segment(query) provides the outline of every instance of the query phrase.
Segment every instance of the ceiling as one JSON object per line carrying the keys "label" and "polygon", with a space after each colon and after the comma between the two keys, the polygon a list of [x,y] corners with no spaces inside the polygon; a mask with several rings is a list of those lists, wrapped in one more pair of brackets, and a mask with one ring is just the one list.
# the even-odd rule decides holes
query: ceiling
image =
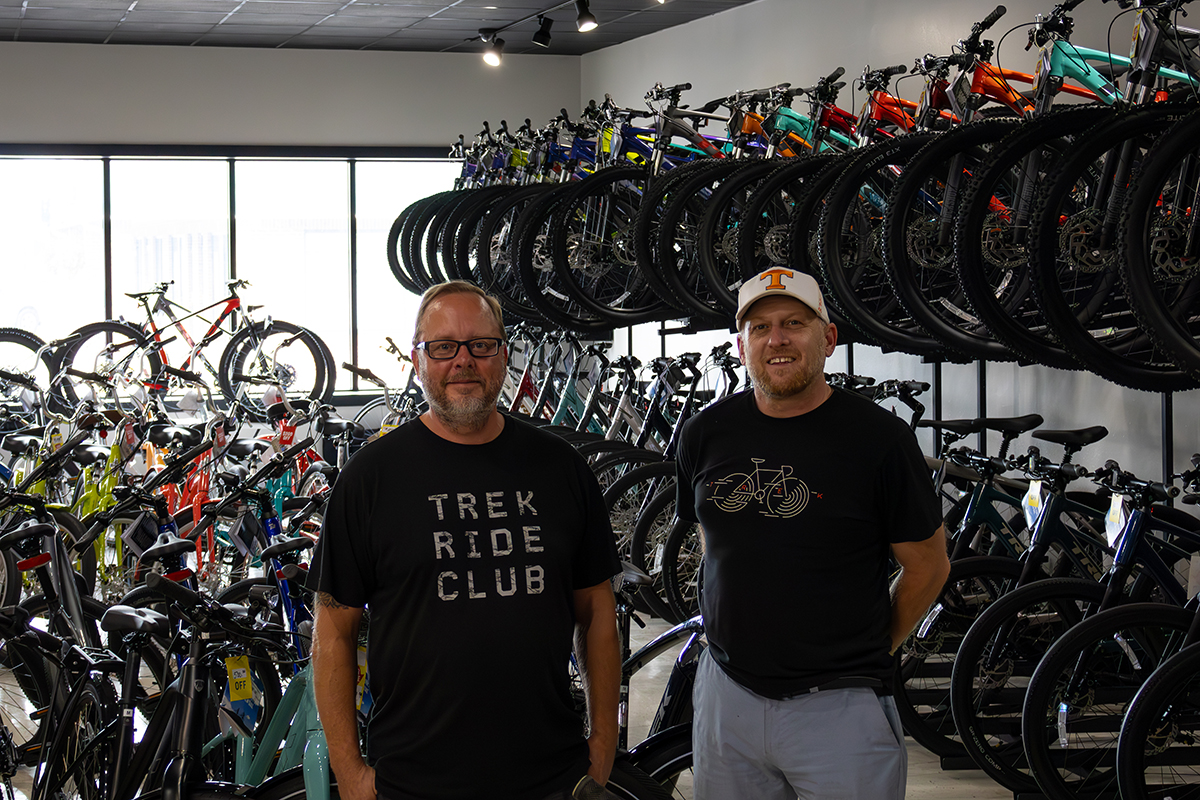
{"label": "ceiling", "polygon": [[[0,0],[0,41],[124,44],[443,52],[483,52],[477,31],[484,28],[501,29],[505,53],[583,54],[742,5],[752,0],[602,0],[591,0],[590,7],[601,27],[587,33],[577,32],[575,4],[549,0],[193,0]],[[546,16],[554,20],[550,48],[536,47],[530,40],[539,27],[535,16],[550,9]]]}

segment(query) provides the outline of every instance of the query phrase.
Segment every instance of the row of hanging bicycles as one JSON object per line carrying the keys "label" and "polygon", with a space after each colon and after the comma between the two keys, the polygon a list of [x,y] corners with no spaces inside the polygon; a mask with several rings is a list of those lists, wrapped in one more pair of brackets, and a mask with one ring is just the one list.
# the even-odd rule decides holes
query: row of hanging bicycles
{"label": "row of hanging bicycles", "polygon": [[[988,359],[1086,370],[1141,390],[1174,391],[1200,386],[1200,354],[1195,341],[1197,161],[1198,33],[1177,24],[1188,0],[1120,0],[1118,18],[1134,22],[1128,57],[1071,42],[1078,0],[1067,0],[1029,24],[1027,44],[1038,55],[1035,73],[1002,67],[996,44],[982,36],[1006,11],[999,6],[943,55],[918,57],[911,73],[925,83],[917,103],[891,93],[892,81],[911,72],[906,66],[864,70],[855,87],[866,95],[858,114],[839,108],[841,67],[809,88],[779,86],[733,94],[694,109],[680,103],[688,84],[651,89],[644,110],[621,108],[609,96],[573,121],[564,112],[544,127],[486,128],[474,143],[453,148],[465,165],[455,188],[415,202],[398,215],[388,239],[388,259],[396,279],[413,293],[445,278],[470,279],[500,297],[509,315],[587,333],[654,320],[689,317],[695,327],[729,327],[740,284],[769,266],[783,265],[818,276],[845,341],[860,341],[941,361]],[[726,125],[722,137],[700,132],[708,123]],[[802,96],[810,105],[807,115],[790,108]]]}

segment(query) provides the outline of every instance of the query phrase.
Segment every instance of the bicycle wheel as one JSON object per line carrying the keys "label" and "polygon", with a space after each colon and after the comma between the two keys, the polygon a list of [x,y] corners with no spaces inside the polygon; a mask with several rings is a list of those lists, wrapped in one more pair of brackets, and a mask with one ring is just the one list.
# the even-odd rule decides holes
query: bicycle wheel
{"label": "bicycle wheel", "polygon": [[[716,164],[679,185],[662,214],[657,239],[657,266],[665,282],[690,314],[711,320],[715,324],[732,324],[732,318],[709,286],[701,261],[703,220],[708,212],[711,198],[731,181],[737,182],[745,175],[761,175],[764,164],[756,162],[731,161]],[[714,211],[710,230],[721,229],[721,237],[733,226],[728,242],[731,248],[736,234],[736,220],[718,210]],[[729,211],[731,206],[725,203],[724,210]]]}
{"label": "bicycle wheel", "polygon": [[630,544],[630,560],[636,567],[649,575],[654,580],[651,585],[639,588],[639,595],[656,615],[673,624],[677,624],[683,620],[672,608],[666,596],[664,565],[665,544],[674,524],[676,491],[673,483],[661,489],[652,497],[638,516]]}
{"label": "bicycle wheel", "polygon": [[634,448],[618,450],[606,456],[598,457],[591,467],[603,491],[607,491],[618,480],[632,471],[642,466],[664,461],[662,454],[646,450]]}
{"label": "bicycle wheel", "polygon": [[647,170],[639,167],[617,167],[597,172],[564,193],[551,218],[548,236],[550,253],[558,280],[557,284],[586,310],[605,319],[614,326],[632,325],[656,318],[664,303],[648,284],[639,268],[634,245],[635,221],[644,191]]}
{"label": "bicycle wheel", "polygon": [[1057,110],[1036,119],[1023,122],[993,149],[987,160],[977,168],[968,185],[954,224],[954,265],[973,314],[985,324],[990,334],[1024,361],[1075,371],[1081,367],[1055,339],[1032,295],[1032,281],[1028,265],[1028,230],[1034,189],[1091,126],[1115,116],[1115,109],[1091,105]]}
{"label": "bicycle wheel", "polygon": [[629,760],[654,780],[672,793],[673,797],[683,798],[692,796],[693,783],[692,768],[693,764],[692,725],[688,723],[667,728],[649,737],[630,749]]}
{"label": "bicycle wheel", "polygon": [[669,800],[671,795],[664,786],[630,761],[624,756],[620,756],[615,763],[605,788],[611,793],[622,800]]}
{"label": "bicycle wheel", "polygon": [[[219,367],[219,384],[225,399],[253,421],[266,422],[266,406],[262,398],[265,386],[249,379],[267,379],[278,381],[291,399],[308,398],[326,404],[332,399],[335,375],[330,372],[326,359],[327,349],[314,333],[297,325],[280,320],[257,322],[234,333],[222,355]],[[279,363],[272,363],[277,352]]]}
{"label": "bicycle wheel", "polygon": [[665,542],[661,558],[666,599],[673,614],[677,619],[686,620],[700,613],[699,604],[701,585],[701,569],[703,558],[703,544],[699,525],[675,516]]}
{"label": "bicycle wheel", "polygon": [[958,737],[950,709],[950,683],[951,673],[962,639],[980,614],[1008,591],[1020,576],[1021,564],[1013,558],[978,556],[951,561],[951,571],[944,588],[921,623],[900,648],[893,679],[893,692],[898,712],[906,732],[921,746],[942,757],[964,756],[966,752]]}
{"label": "bicycle wheel", "polygon": [[1200,349],[1197,345],[1197,308],[1200,289],[1200,260],[1197,256],[1194,232],[1198,210],[1195,201],[1200,172],[1195,145],[1200,113],[1193,113],[1170,129],[1149,151],[1131,186],[1121,225],[1124,258],[1121,263],[1121,275],[1132,304],[1132,310],[1143,330],[1191,376],[1200,379]]}
{"label": "bicycle wheel", "polygon": [[[0,369],[28,376],[44,391],[49,391],[53,372],[54,362],[48,350],[39,358],[37,354],[45,343],[35,335],[19,328],[0,328]],[[16,430],[27,424],[34,424],[36,417],[33,410],[21,401],[22,388],[14,385],[0,393],[0,404],[13,418],[0,423],[0,431]]]}
{"label": "bicycle wheel", "polygon": [[861,149],[854,154],[825,197],[816,240],[817,259],[824,283],[851,324],[874,340],[903,352],[947,360],[950,355],[940,342],[929,337],[900,305],[883,269],[881,242],[883,216],[887,209],[887,198],[896,182],[896,170],[904,168],[915,153],[933,138],[933,134],[914,134]]}
{"label": "bicycle wheel", "polygon": [[516,223],[527,206],[541,196],[559,187],[549,184],[538,184],[521,188],[500,198],[491,206],[481,222],[478,237],[479,242],[475,249],[477,282],[480,287],[500,300],[506,314],[529,320],[540,320],[540,313],[525,296],[518,272],[512,259],[513,251],[512,247]]}
{"label": "bicycle wheel", "polygon": [[910,160],[889,196],[883,226],[883,260],[888,281],[901,304],[923,330],[949,348],[970,358],[1000,361],[1015,360],[1014,354],[992,337],[986,328],[971,314],[953,263],[953,225],[961,205],[962,189],[993,146],[1020,122],[1014,119],[998,118],[965,125],[946,133],[929,142]]}
{"label": "bicycle wheel", "polygon": [[57,355],[53,372],[61,376],[56,384],[48,388],[52,398],[61,408],[73,410],[88,391],[87,383],[64,372],[68,368],[80,372],[104,375],[119,375],[136,384],[156,381],[163,365],[158,351],[145,352],[152,339],[139,328],[126,322],[110,320],[80,326],[67,337],[66,343]]}
{"label": "bicycle wheel", "polygon": [[1175,361],[1138,327],[1130,309],[1119,274],[1120,242],[1116,240],[1121,201],[1133,162],[1142,158],[1151,141],[1173,123],[1186,107],[1171,103],[1160,103],[1128,112],[1089,133],[1047,179],[1034,201],[1029,250],[1035,297],[1059,341],[1086,368],[1112,382],[1144,391],[1174,391],[1195,388],[1198,380],[1179,369]]}
{"label": "bicycle wheel", "polygon": [[1163,800],[1167,798],[1195,800],[1200,794],[1200,645],[1191,645],[1162,663],[1146,680],[1128,707],[1117,744],[1116,769],[1120,796],[1126,800]]}
{"label": "bicycle wheel", "polygon": [[1103,585],[1082,579],[1058,578],[1041,580],[1014,590],[996,601],[981,614],[961,641],[951,675],[951,708],[955,725],[970,758],[992,778],[1014,792],[1037,791],[1038,785],[1029,773],[1021,742],[1021,714],[1028,678],[1051,644],[1101,602],[1105,591]]}
{"label": "bicycle wheel", "polygon": [[109,681],[89,679],[74,692],[67,704],[60,724],[56,728],[45,760],[39,785],[42,796],[63,800],[105,800],[116,754],[110,726],[114,726],[119,714],[116,693]]}
{"label": "bicycle wheel", "polygon": [[1178,650],[1195,617],[1194,611],[1157,603],[1138,603],[1109,609],[1076,625],[1050,647],[1031,677],[1023,706],[1022,739],[1031,770],[1045,796],[1059,800],[1073,800],[1083,794],[1114,794],[1118,786],[1115,768],[1117,741],[1126,708],[1142,684],[1164,660]]}
{"label": "bicycle wheel", "polygon": [[459,218],[452,233],[450,243],[451,253],[443,253],[447,274],[454,278],[468,281],[480,285],[481,275],[478,264],[478,256],[482,223],[497,202],[516,191],[519,187],[509,186],[490,187],[498,191],[479,194],[472,202],[463,204],[458,213]]}
{"label": "bicycle wheel", "polygon": [[423,289],[407,272],[400,255],[400,245],[405,226],[410,225],[412,218],[426,199],[416,201],[401,211],[390,227],[387,242],[387,259],[391,270],[394,276],[404,289],[414,294],[421,294]]}

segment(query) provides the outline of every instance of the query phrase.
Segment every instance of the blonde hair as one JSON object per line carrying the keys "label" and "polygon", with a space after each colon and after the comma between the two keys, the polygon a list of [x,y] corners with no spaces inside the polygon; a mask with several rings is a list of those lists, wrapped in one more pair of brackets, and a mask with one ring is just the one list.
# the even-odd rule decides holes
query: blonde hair
{"label": "blonde hair", "polygon": [[445,296],[457,294],[473,294],[483,299],[503,334],[504,324],[501,305],[498,300],[474,284],[460,280],[453,280],[431,286],[424,293],[418,310],[412,344],[416,345],[421,339],[422,325],[429,306],[436,300]]}

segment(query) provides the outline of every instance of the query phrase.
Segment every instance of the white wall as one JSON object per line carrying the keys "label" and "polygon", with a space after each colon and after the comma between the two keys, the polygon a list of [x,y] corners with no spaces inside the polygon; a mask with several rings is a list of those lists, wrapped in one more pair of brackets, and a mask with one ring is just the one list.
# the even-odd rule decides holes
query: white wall
{"label": "white wall", "polygon": [[494,129],[504,117],[515,130],[527,116],[540,123],[556,115],[561,107],[579,109],[580,59],[572,56],[505,56],[502,68],[488,68],[476,54],[455,54],[68,44],[0,42],[0,143],[425,146],[448,146],[461,132],[470,140],[489,119]]}
{"label": "white wall", "polygon": [[[695,106],[736,91],[789,81],[795,86],[811,85],[838,66],[845,66],[848,82],[868,63],[875,67],[911,62],[925,53],[943,54],[994,7],[987,2],[963,3],[957,0],[843,0],[837,4],[804,0],[760,0],[713,16],[583,56],[582,98],[600,98],[607,92],[624,106],[642,106],[644,93],[656,82],[671,85],[687,81],[694,86],[684,99]],[[1119,388],[1091,374],[990,363],[986,369],[986,411],[991,417],[1042,413],[1047,428],[1074,428],[1103,424],[1111,431],[1104,443],[1087,448],[1079,461],[1094,467],[1111,457],[1142,476],[1161,476],[1161,396]],[[1050,10],[1051,0],[1006,0],[1007,13],[985,37],[998,41],[1005,31],[1019,25],[998,50],[1000,65],[1028,72],[1035,60],[1025,49],[1027,24],[1036,13]],[[1107,28],[1117,11],[1115,4],[1090,3],[1077,8],[1074,43],[1126,53],[1133,19],[1127,15],[1115,24],[1111,48],[1106,44]],[[854,372],[883,378],[930,380],[934,369],[917,358],[858,345],[854,350]],[[978,365],[943,366],[943,418],[977,417]],[[1174,471],[1181,471],[1200,446],[1200,391],[1175,395]],[[670,335],[665,348],[668,354],[706,349],[732,337],[725,332],[714,332],[695,336]],[[635,346],[638,353],[658,354],[659,342],[652,325],[636,329]],[[915,77],[899,84],[900,93],[913,100],[921,88]],[[829,372],[846,369],[844,347],[826,364]],[[856,110],[848,85],[838,104]],[[1045,454],[1057,456],[1060,448],[1042,442]],[[1023,436],[1016,445],[1023,448],[1031,440]]]}

